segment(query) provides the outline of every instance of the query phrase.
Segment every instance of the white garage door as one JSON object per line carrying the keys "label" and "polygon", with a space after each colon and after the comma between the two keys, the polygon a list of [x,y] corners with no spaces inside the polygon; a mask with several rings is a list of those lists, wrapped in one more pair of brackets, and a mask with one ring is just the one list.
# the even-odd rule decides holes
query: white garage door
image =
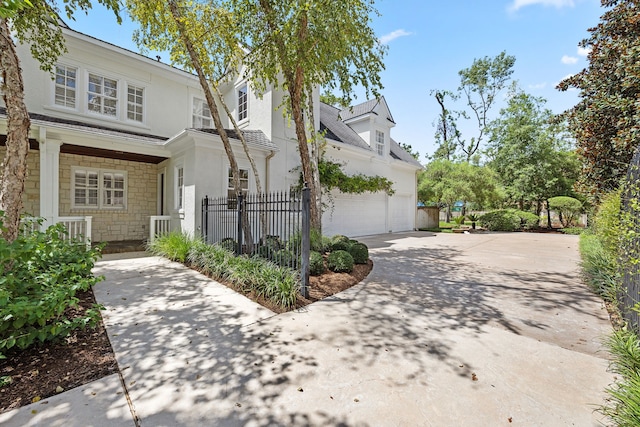
{"label": "white garage door", "polygon": [[367,193],[360,195],[349,195],[339,194],[334,196],[334,209],[327,208],[323,216],[323,234],[329,236],[337,234],[342,234],[352,237],[384,233],[388,231],[386,228],[386,194],[371,194]]}
{"label": "white garage door", "polygon": [[395,195],[390,199],[391,209],[391,228],[393,232],[406,231],[413,230],[414,226],[415,208],[411,206],[411,196],[407,195]]}

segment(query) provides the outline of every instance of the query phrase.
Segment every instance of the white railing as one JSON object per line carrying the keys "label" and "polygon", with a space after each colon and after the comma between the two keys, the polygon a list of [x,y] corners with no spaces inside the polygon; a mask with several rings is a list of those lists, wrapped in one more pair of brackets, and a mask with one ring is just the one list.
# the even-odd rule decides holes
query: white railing
{"label": "white railing", "polygon": [[[77,216],[73,217],[56,217],[52,220],[54,224],[62,224],[67,231],[67,234],[63,235],[62,238],[69,241],[84,241],[89,250],[91,246],[92,216]],[[52,224],[48,224],[40,218],[29,217],[25,217],[21,219],[23,233],[26,234],[32,233],[37,230],[47,227]]]}
{"label": "white railing", "polygon": [[149,240],[149,244],[153,243],[156,238],[163,235],[170,233],[171,229],[171,216],[150,216],[149,231],[150,231]]}

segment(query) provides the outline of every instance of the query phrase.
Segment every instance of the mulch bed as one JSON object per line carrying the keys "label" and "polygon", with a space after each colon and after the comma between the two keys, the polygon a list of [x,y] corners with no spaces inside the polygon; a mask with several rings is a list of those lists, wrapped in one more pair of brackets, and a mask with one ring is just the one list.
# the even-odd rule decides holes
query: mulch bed
{"label": "mulch bed", "polygon": [[[49,342],[31,347],[25,350],[13,350],[6,353],[7,358],[0,361],[0,413],[58,394],[56,390],[59,386],[65,391],[118,372],[118,368],[104,325],[100,321],[96,328],[76,331],[60,342]],[[295,308],[300,308],[344,290],[362,281],[371,271],[373,265],[370,259],[367,265],[356,265],[352,273],[333,273],[328,271],[323,275],[310,278],[310,297],[306,299],[299,297]],[[83,310],[92,306],[96,302],[92,290],[75,295],[80,299],[79,309]],[[282,313],[283,309],[251,295],[246,295],[250,298],[275,312]],[[11,383],[2,382],[5,377],[11,377]],[[67,313],[72,317],[75,310],[70,309]]]}

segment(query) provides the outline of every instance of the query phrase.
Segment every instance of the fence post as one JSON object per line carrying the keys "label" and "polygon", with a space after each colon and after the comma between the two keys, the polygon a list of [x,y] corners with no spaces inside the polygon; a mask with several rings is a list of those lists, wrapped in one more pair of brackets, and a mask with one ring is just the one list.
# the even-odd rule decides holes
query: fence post
{"label": "fence post", "polygon": [[243,218],[242,220],[243,214],[243,195],[241,191],[237,196],[237,207],[238,217],[237,240],[237,246],[235,251],[237,256],[242,255],[242,249],[243,241],[242,237],[243,223]]}
{"label": "fence post", "polygon": [[208,242],[208,216],[209,212],[208,205],[208,195],[205,195],[205,197],[202,202],[202,228],[203,238],[205,242]]}
{"label": "fence post", "polygon": [[309,274],[310,246],[310,190],[305,182],[305,186],[302,191],[302,227],[301,270],[301,293],[304,298],[309,298]]}

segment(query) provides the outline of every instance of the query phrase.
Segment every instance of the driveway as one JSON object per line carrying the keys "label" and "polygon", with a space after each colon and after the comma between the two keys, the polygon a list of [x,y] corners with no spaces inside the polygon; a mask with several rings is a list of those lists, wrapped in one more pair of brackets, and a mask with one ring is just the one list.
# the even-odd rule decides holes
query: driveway
{"label": "driveway", "polygon": [[[603,402],[605,387],[613,380],[601,342],[611,331],[604,305],[579,281],[577,236],[525,233],[460,235],[420,233],[403,233],[359,239],[369,246],[375,269],[363,283],[300,311],[277,315],[182,266],[153,257],[100,261],[95,270],[107,278],[96,287],[96,298],[107,307],[104,318],[134,411],[141,426],[305,426],[454,426],[596,426],[601,418],[594,410]],[[106,405],[104,425],[133,425],[131,414],[124,410],[121,399]],[[86,420],[70,420],[70,424],[87,425]]]}

